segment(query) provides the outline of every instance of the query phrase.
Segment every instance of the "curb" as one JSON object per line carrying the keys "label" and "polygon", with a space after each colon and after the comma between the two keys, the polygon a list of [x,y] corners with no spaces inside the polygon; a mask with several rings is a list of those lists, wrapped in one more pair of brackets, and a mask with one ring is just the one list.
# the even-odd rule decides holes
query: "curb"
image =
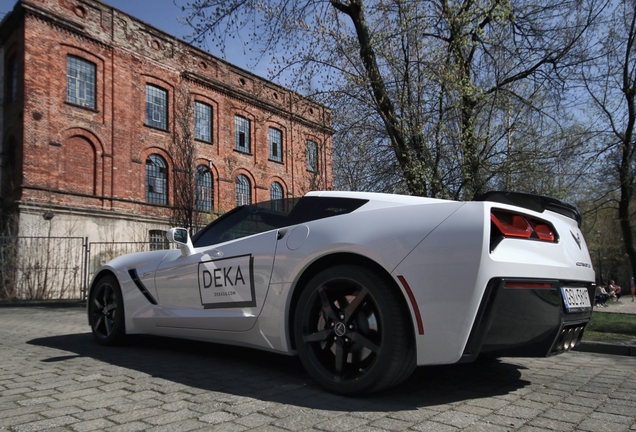
{"label": "curb", "polygon": [[56,308],[86,307],[86,300],[79,300],[75,299],[75,300],[4,300],[0,301],[0,308],[21,307],[33,307]]}
{"label": "curb", "polygon": [[600,342],[591,342],[581,341],[578,346],[573,349],[574,351],[587,352],[616,355],[636,357],[636,345],[630,344],[615,344]]}

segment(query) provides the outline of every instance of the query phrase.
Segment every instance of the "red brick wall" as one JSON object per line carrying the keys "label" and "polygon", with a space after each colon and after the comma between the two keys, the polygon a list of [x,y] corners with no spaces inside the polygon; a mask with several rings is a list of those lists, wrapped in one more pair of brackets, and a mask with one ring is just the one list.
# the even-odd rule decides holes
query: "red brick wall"
{"label": "red brick wall", "polygon": [[[61,0],[30,0],[38,9],[24,5],[23,82],[23,107],[19,116],[5,111],[4,138],[10,130],[23,147],[22,200],[41,201],[60,205],[135,213],[164,217],[170,213],[168,207],[146,204],[146,157],[156,153],[167,161],[169,181],[174,166],[170,145],[176,127],[175,108],[180,90],[186,88],[191,101],[197,100],[212,106],[212,143],[196,141],[197,162],[211,167],[214,191],[214,211],[229,210],[235,206],[235,179],[238,174],[244,174],[251,180],[252,202],[269,199],[269,188],[273,181],[280,182],[286,196],[300,196],[312,187],[312,174],[306,171],[305,144],[307,138],[317,142],[322,150],[319,159],[320,188],[329,188],[332,184],[331,140],[328,109],[306,100],[294,93],[232,66],[97,1]],[[71,54],[96,64],[96,109],[85,108],[66,103],[66,61]],[[159,130],[145,124],[146,83],[168,91],[168,130]],[[234,119],[238,114],[251,120],[251,154],[235,151]],[[283,163],[269,160],[268,127],[275,127],[283,132]],[[174,202],[173,185],[169,185],[169,203]],[[20,46],[20,35],[16,33],[14,45]]]}

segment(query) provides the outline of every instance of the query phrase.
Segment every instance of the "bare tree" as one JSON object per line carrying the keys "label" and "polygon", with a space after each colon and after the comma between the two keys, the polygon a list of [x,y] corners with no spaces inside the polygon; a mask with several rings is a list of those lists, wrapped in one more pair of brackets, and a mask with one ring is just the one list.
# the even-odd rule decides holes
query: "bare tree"
{"label": "bare tree", "polygon": [[636,10],[634,1],[621,0],[616,3],[598,35],[598,48],[596,60],[583,74],[583,81],[591,97],[597,117],[591,120],[600,126],[600,144],[599,153],[603,155],[601,169],[605,177],[602,183],[606,194],[599,200],[607,202],[617,202],[616,210],[621,230],[626,253],[629,258],[632,275],[636,275],[636,240],[632,227],[636,171],[636,139],[635,135],[636,111]]}
{"label": "bare tree", "polygon": [[188,82],[182,78],[175,92],[174,131],[169,150],[173,161],[173,206],[171,220],[171,225],[187,228],[192,235],[200,226],[200,214],[196,207],[197,203],[197,187],[195,175],[197,150],[194,138],[193,123],[193,107]]}
{"label": "bare tree", "polygon": [[[518,0],[459,1],[447,0],[422,1],[404,0],[277,0],[266,2],[255,0],[195,0],[185,4],[189,22],[195,30],[193,41],[204,44],[208,37],[222,45],[228,36],[257,40],[261,55],[271,56],[278,68],[272,78],[289,77],[291,85],[310,93],[319,88],[326,102],[348,100],[352,109],[362,108],[359,115],[382,127],[384,143],[391,149],[406,189],[412,194],[443,197],[470,198],[484,192],[505,165],[509,170],[517,165],[509,163],[511,130],[518,135],[525,134],[523,117],[529,113],[544,121],[555,122],[568,74],[585,59],[582,47],[584,36],[605,4],[603,0],[535,1],[530,3]],[[246,37],[246,29],[253,31]]]}

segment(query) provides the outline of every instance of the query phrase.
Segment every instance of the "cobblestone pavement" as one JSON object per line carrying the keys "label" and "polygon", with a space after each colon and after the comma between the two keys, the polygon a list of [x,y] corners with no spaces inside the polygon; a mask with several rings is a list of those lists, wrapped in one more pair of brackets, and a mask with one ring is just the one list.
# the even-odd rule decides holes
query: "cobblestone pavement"
{"label": "cobblestone pavement", "polygon": [[336,431],[513,431],[636,431],[636,358],[577,352],[546,359],[506,359],[462,365],[418,368],[408,382],[391,391],[363,398],[346,398],[326,393],[306,375],[297,359],[248,349],[152,337],[138,337],[127,346],[112,348],[100,347],[92,341],[83,308],[16,308],[0,308],[0,430],[20,431],[134,431],[243,430]]}

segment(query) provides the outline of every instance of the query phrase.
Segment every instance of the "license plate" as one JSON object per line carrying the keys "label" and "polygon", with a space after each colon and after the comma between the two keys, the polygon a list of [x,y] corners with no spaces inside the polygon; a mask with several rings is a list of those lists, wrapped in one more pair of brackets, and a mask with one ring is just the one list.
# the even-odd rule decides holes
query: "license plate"
{"label": "license plate", "polygon": [[562,287],[561,289],[564,302],[567,312],[578,312],[587,310],[591,309],[591,304],[589,294],[587,288]]}

